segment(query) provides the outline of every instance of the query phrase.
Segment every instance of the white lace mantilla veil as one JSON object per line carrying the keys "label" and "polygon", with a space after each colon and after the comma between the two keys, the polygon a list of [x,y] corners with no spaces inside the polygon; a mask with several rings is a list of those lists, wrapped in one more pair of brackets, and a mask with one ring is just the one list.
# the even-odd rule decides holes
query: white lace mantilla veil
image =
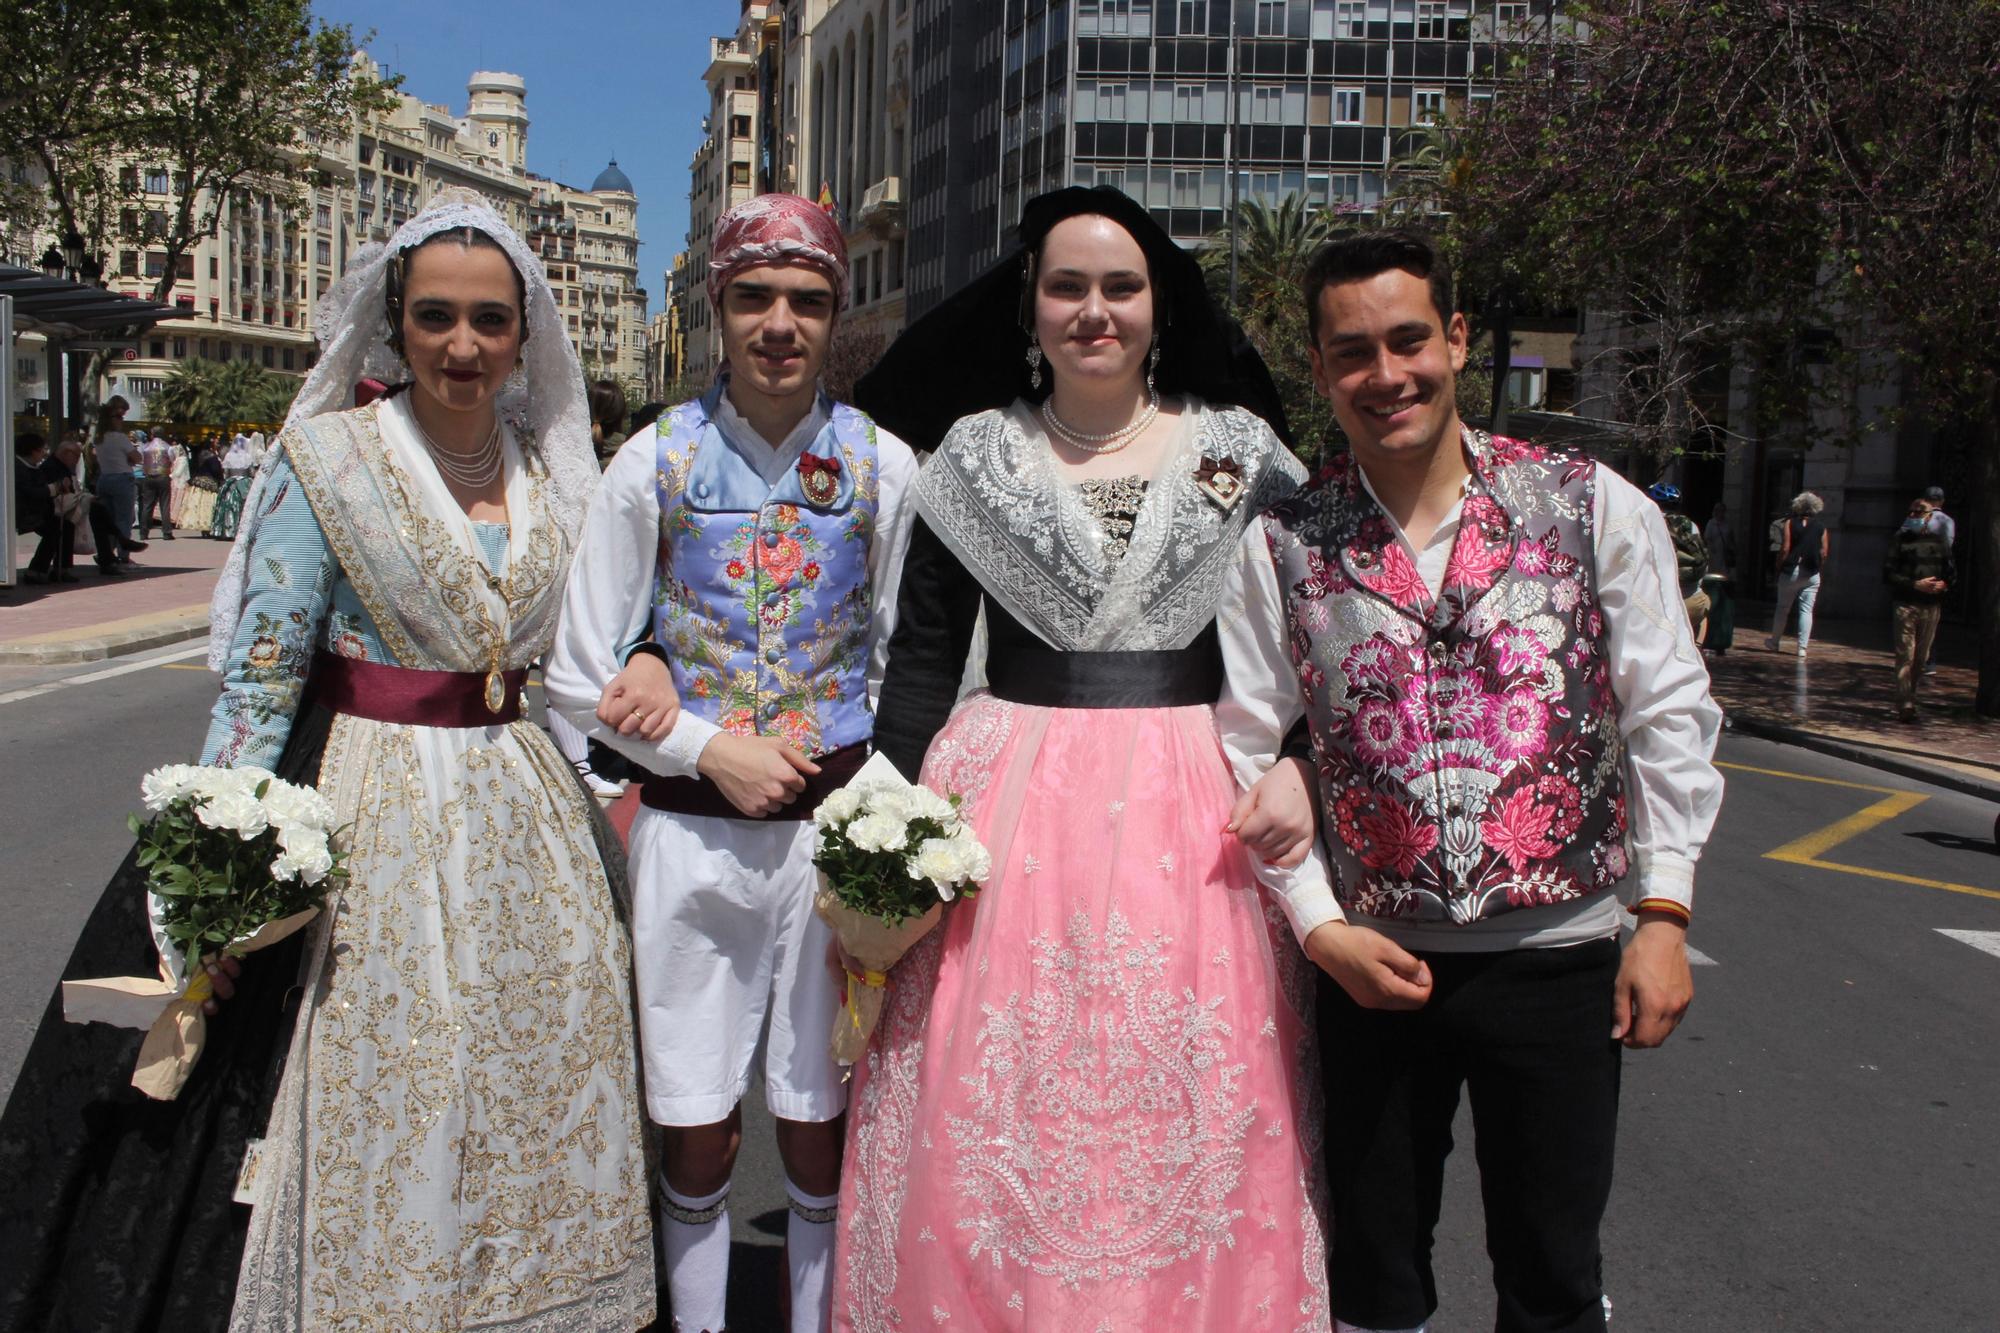
{"label": "white lace mantilla veil", "polygon": [[[520,236],[479,195],[458,186],[442,190],[425,210],[402,225],[387,242],[363,247],[315,310],[314,328],[321,354],[287,413],[286,429],[314,417],[350,407],[355,386],[368,377],[391,383],[404,377],[401,359],[390,346],[385,299],[390,263],[397,254],[437,234],[470,225],[499,243],[526,287],[526,337],[522,367],[510,376],[498,399],[498,409],[511,426],[525,456],[539,456],[555,493],[557,515],[574,547],[600,473],[591,439],[587,395],[580,365],[543,270]],[[260,499],[274,449],[260,463],[243,507],[239,532],[211,601],[210,669],[224,672],[243,608],[247,556],[259,528]]]}

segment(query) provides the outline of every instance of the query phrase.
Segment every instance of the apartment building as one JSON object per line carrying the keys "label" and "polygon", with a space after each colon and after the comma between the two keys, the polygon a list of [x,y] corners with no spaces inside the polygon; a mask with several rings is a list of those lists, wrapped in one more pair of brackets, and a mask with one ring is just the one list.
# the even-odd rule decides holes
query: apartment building
{"label": "apartment building", "polygon": [[540,257],[587,378],[613,378],[643,383],[647,373],[647,292],[638,285],[638,206],[631,182],[613,158],[587,191],[530,174],[531,195],[525,232],[531,249]]}
{"label": "apartment building", "polygon": [[914,139],[910,180],[910,313],[917,316],[976,274],[1000,252],[1026,198],[1067,184],[1114,185],[1145,204],[1176,239],[1192,247],[1222,226],[1233,197],[1367,209],[1382,200],[1388,167],[1441,110],[1488,96],[1507,42],[1528,39],[1555,0],[967,0],[911,0]]}
{"label": "apartment building", "polygon": [[[776,46],[781,29],[774,5],[763,0],[742,0],[738,30],[731,36],[710,38],[709,61],[702,75],[709,91],[710,109],[704,121],[704,138],[691,160],[690,217],[687,239],[688,272],[704,283],[709,264],[709,243],[716,218],[734,205],[771,188],[771,137],[775,132],[764,103],[776,84]],[[687,374],[701,378],[713,373],[721,358],[719,339],[705,296],[698,291],[683,299]]]}

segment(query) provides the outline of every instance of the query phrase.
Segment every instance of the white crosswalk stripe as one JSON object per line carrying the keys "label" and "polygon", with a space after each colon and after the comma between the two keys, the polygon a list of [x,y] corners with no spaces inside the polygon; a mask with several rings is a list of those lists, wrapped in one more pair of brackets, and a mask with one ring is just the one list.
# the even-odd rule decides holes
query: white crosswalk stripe
{"label": "white crosswalk stripe", "polygon": [[2000,957],[2000,931],[1972,931],[1939,928],[1938,933],[1953,939],[1996,957]]}

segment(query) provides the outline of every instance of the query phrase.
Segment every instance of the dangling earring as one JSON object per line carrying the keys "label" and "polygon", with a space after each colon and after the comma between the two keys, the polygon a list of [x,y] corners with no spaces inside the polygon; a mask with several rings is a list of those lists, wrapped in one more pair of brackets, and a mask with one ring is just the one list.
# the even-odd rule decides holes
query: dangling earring
{"label": "dangling earring", "polygon": [[1149,396],[1157,398],[1156,379],[1156,371],[1160,360],[1161,352],[1158,334],[1153,335],[1147,362],[1147,371],[1146,380]]}
{"label": "dangling earring", "polygon": [[1038,391],[1042,385],[1042,371],[1043,351],[1031,334],[1031,342],[1026,354],[1026,361],[1030,368],[1030,387]]}

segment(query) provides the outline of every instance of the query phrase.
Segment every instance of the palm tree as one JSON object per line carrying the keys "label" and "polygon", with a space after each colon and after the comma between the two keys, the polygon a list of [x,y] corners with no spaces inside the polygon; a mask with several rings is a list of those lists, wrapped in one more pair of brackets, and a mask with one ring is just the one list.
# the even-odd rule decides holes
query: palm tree
{"label": "palm tree", "polygon": [[187,424],[220,424],[226,417],[219,381],[220,364],[206,359],[197,358],[179,361],[168,373],[161,389],[149,401],[149,410],[155,419]]}
{"label": "palm tree", "polygon": [[[1272,209],[1256,199],[1243,200],[1235,211],[1238,293],[1233,313],[1264,360],[1284,404],[1299,453],[1314,463],[1333,435],[1331,410],[1314,389],[1307,349],[1306,321],[1299,291],[1312,254],[1333,234],[1338,222],[1335,214],[1311,206],[1294,194]],[[1227,302],[1230,225],[1212,235],[1198,259],[1218,302]]]}

